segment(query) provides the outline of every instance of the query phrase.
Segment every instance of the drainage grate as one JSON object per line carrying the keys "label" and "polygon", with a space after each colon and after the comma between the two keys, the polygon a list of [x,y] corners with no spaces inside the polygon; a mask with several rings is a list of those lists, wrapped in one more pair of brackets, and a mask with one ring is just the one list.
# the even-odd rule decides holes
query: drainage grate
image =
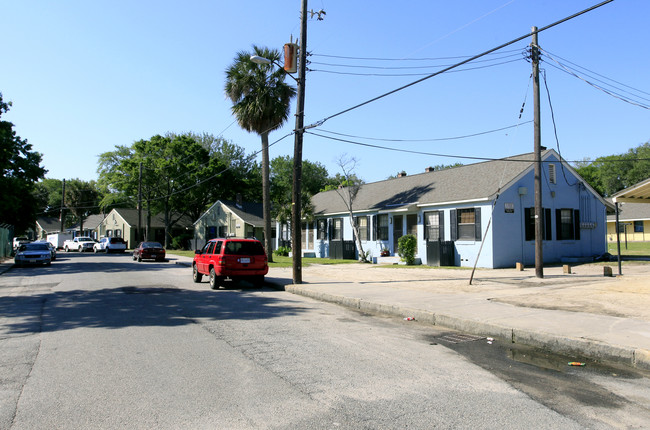
{"label": "drainage grate", "polygon": [[437,338],[446,342],[457,344],[460,343],[471,342],[484,339],[486,338],[483,336],[479,336],[467,334],[450,334]]}

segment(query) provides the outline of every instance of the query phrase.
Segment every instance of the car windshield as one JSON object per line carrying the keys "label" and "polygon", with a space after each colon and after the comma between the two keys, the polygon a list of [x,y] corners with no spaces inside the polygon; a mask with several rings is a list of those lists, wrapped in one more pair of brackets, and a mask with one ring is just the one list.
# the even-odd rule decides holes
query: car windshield
{"label": "car windshield", "polygon": [[260,242],[252,241],[228,241],[225,250],[224,254],[239,255],[262,255],[265,253],[263,247]]}
{"label": "car windshield", "polygon": [[20,251],[49,251],[49,248],[47,244],[43,243],[30,243],[22,245],[21,244]]}
{"label": "car windshield", "polygon": [[162,248],[162,246],[160,243],[156,242],[144,242],[146,243],[142,243],[142,248]]}

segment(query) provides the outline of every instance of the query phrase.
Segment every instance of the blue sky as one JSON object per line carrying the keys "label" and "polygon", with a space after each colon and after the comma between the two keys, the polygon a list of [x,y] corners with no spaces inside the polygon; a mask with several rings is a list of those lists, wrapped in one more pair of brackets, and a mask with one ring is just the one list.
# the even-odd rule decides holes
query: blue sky
{"label": "blue sky", "polygon": [[[14,123],[16,132],[42,154],[48,178],[96,180],[98,154],[157,134],[191,132],[220,135],[252,153],[260,150],[260,137],[241,130],[230,113],[231,103],[224,95],[224,72],[238,51],[249,50],[253,44],[280,49],[299,34],[300,0],[252,1],[174,1],[0,0],[3,32],[3,61],[0,71],[0,93],[14,105],[3,118]],[[540,28],[599,3],[595,0],[458,0],[373,1],[310,0],[309,9],[327,11],[323,20],[309,19],[307,39],[310,63],[306,81],[305,124],[312,124],[455,63],[529,33],[532,25]],[[427,155],[377,149],[305,134],[304,159],[324,164],[332,176],[340,170],[336,161],[344,155],[358,159],[357,174],[367,182],[382,180],[403,170],[410,174],[421,173],[428,166],[473,161],[459,157],[495,158],[529,152],[533,150],[533,100],[530,64],[524,57],[531,38],[526,39],[463,67],[461,71],[442,74],[368,105],[334,117],[310,132],[363,143],[437,155]],[[547,92],[542,79],[542,145],[557,149],[556,130],[562,156],[569,161],[624,152],[650,140],[650,110],[620,100],[567,73],[560,64],[574,68],[580,76],[641,105],[650,106],[650,88],[647,77],[650,66],[647,31],[650,3],[646,0],[617,0],[539,34],[539,45],[545,51],[542,62],[557,127],[554,131]],[[293,155],[292,135],[272,145],[270,156]],[[271,143],[292,132],[294,101],[290,121],[269,136]],[[404,140],[400,142],[371,140],[361,138]],[[478,134],[472,138],[449,139]],[[513,126],[497,132],[482,133]]]}

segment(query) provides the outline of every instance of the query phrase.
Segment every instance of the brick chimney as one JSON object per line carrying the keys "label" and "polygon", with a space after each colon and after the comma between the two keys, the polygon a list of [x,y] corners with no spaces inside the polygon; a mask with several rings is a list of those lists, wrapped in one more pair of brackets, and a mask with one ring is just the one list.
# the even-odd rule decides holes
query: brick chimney
{"label": "brick chimney", "polygon": [[435,171],[435,168],[430,166],[425,168],[425,172],[427,173]]}
{"label": "brick chimney", "polygon": [[407,173],[404,171],[402,171],[398,173],[397,176],[399,178],[407,176]]}

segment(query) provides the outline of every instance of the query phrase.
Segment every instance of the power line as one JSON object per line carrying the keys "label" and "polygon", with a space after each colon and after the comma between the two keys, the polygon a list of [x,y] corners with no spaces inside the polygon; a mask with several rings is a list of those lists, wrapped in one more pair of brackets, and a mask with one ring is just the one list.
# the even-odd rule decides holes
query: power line
{"label": "power line", "polygon": [[[344,59],[354,60],[373,61],[429,61],[452,60],[467,58],[472,57],[468,55],[459,56],[437,57],[413,58],[390,58],[368,57],[359,57],[345,56],[333,55],[310,53],[310,56]],[[514,50],[502,51],[502,53],[507,53],[518,52],[519,48]],[[497,55],[495,54],[487,54],[490,55]]]}
{"label": "power line", "polygon": [[[314,64],[328,66],[350,68],[376,69],[383,70],[401,70],[424,69],[429,69],[439,67],[444,67],[452,65],[450,64],[431,65],[409,66],[373,66],[369,65],[349,64],[332,63],[314,62],[313,61],[309,63]],[[490,62],[503,59],[515,57],[521,54],[510,54],[495,58],[475,61],[478,62]]]}
{"label": "power line", "polygon": [[345,137],[360,139],[389,142],[427,142],[444,141],[455,140],[479,136],[518,127],[518,126],[534,122],[531,120],[522,123],[496,129],[476,133],[472,134],[452,137],[422,139],[396,139],[378,138],[350,135],[327,130],[319,129],[320,132],[332,134]]}
{"label": "power line", "polygon": [[[428,73],[405,73],[395,74],[383,73],[385,74],[377,73],[363,73],[343,72],[327,70],[314,69],[310,69],[311,72],[318,72],[334,74],[342,75],[363,76],[390,77],[418,76],[426,76],[431,75]],[[458,72],[462,72],[481,69],[492,67],[515,62],[522,60],[518,59],[516,60],[511,60],[493,64],[481,66],[473,67],[450,71],[450,73]]]}
{"label": "power line", "polygon": [[[434,153],[430,152],[409,150],[401,148],[397,148],[366,143],[323,135],[312,131],[306,130],[305,133],[326,139],[350,144],[360,146],[390,151],[411,154],[433,156],[447,158],[452,158],[485,161],[496,161],[519,162],[524,162],[531,163],[535,160],[525,160],[505,158],[484,157],[468,156],[453,154]],[[580,160],[578,161],[562,160],[563,162],[570,163],[588,163],[601,162],[596,160]],[[650,161],[650,158],[637,158],[636,161]],[[631,160],[610,160],[613,161],[628,162]],[[547,161],[551,163],[556,161]]]}
{"label": "power line", "polygon": [[[400,87],[356,105],[327,117],[309,126],[305,129],[317,127],[321,125],[328,120],[366,105],[398,92],[420,83],[477,59],[527,38],[534,33],[529,33],[477,55],[462,61],[456,64]],[[602,6],[614,0],[606,0],[598,4],[582,11],[548,25],[537,30],[536,33],[539,33]]]}

